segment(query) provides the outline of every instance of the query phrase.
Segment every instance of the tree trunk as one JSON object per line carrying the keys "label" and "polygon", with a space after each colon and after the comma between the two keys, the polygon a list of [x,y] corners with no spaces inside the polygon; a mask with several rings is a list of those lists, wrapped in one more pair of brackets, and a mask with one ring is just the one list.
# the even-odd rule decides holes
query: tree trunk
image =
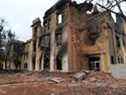
{"label": "tree trunk", "polygon": [[5,55],[5,69],[7,69],[7,55]]}

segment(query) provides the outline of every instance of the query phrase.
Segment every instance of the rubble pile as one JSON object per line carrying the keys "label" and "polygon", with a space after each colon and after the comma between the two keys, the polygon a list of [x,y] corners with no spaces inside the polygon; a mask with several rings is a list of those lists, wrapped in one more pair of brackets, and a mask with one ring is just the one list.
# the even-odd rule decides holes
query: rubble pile
{"label": "rubble pile", "polygon": [[111,76],[111,74],[100,72],[93,72],[91,73],[87,76],[86,80],[93,81],[93,79],[96,81],[100,80],[105,81],[113,81],[113,82],[117,80],[115,78]]}
{"label": "rubble pile", "polygon": [[[81,72],[71,73],[62,73],[54,72],[56,73],[44,72],[30,72],[10,74],[1,74],[0,77],[0,95],[40,95],[126,95],[126,80],[116,79],[115,79],[109,74],[103,73],[103,72],[85,71],[79,71]],[[7,94],[8,93],[10,94]]]}

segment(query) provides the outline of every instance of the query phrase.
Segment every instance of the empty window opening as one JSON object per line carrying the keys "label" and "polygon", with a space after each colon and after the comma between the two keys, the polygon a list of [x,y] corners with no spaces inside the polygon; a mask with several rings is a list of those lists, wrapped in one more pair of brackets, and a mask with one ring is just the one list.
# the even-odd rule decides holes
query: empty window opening
{"label": "empty window opening", "polygon": [[120,56],[118,56],[118,63],[120,64],[124,64],[124,61],[122,57]]}
{"label": "empty window opening", "polygon": [[44,48],[49,48],[50,46],[50,36],[48,35],[41,37],[40,42],[40,46]]}
{"label": "empty window opening", "polygon": [[57,56],[56,60],[56,64],[57,70],[62,70],[62,64],[61,57],[59,56]]}
{"label": "empty window opening", "polygon": [[89,57],[89,69],[91,70],[100,71],[100,58],[98,57]]}
{"label": "empty window opening", "polygon": [[24,64],[24,69],[27,69],[28,67],[27,63]]}
{"label": "empty window opening", "polygon": [[121,45],[120,42],[120,38],[117,36],[116,37],[117,48],[118,46],[120,49]]}
{"label": "empty window opening", "polygon": [[3,65],[4,64],[0,63],[0,69],[3,69]]}
{"label": "empty window opening", "polygon": [[36,42],[33,42],[33,51],[36,52]]}
{"label": "empty window opening", "polygon": [[59,14],[58,17],[58,24],[60,24],[64,21],[63,20],[62,14]]}
{"label": "empty window opening", "polygon": [[115,64],[114,58],[115,57],[111,56],[111,64]]}
{"label": "empty window opening", "polygon": [[49,18],[45,18],[44,20],[44,24],[43,22],[45,28],[48,30],[50,29],[50,24],[51,18],[47,17]]}
{"label": "empty window opening", "polygon": [[57,35],[56,33],[56,44],[57,46],[61,46],[62,44],[62,33],[58,33]]}

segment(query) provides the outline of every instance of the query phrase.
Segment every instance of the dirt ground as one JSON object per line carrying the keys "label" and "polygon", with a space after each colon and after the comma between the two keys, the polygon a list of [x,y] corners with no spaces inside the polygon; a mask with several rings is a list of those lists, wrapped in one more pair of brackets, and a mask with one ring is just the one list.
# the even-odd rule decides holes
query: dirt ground
{"label": "dirt ground", "polygon": [[80,80],[76,80],[73,76],[76,74],[74,73],[58,73],[40,72],[8,72],[10,73],[6,72],[0,74],[0,95],[126,95],[126,80],[116,79],[113,78],[110,74],[106,74],[101,72],[88,72],[88,73],[84,78]]}

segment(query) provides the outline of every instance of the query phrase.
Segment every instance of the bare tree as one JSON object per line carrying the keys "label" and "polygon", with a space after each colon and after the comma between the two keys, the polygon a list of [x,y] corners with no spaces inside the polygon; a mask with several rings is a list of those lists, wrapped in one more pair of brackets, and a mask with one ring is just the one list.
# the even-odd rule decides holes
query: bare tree
{"label": "bare tree", "polygon": [[1,49],[0,54],[1,54],[0,59],[4,59],[5,63],[5,69],[7,65],[7,63],[6,65],[7,61],[10,49],[10,47],[12,43],[15,38],[14,32],[13,34],[12,31],[9,29],[7,29],[7,22],[3,19],[1,17],[0,22],[0,51]]}
{"label": "bare tree", "polygon": [[11,46],[12,46],[15,39],[15,34],[11,32],[13,31],[9,30],[6,32],[6,41],[5,50],[6,48],[5,57],[5,68],[7,68],[7,60],[9,59],[10,55],[11,54],[9,54],[11,50]]}
{"label": "bare tree", "polygon": [[7,32],[5,28],[6,23],[4,19],[0,19],[0,49],[3,45],[3,42],[6,38],[6,32]]}

